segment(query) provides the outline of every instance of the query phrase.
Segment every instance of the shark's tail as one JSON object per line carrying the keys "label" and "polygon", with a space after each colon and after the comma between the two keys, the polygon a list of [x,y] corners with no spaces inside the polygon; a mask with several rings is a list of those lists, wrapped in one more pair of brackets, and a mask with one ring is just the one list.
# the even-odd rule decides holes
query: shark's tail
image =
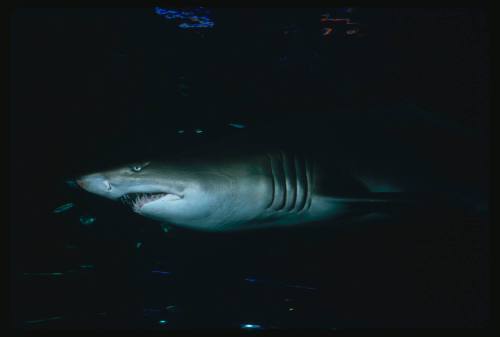
{"label": "shark's tail", "polygon": [[342,203],[354,210],[370,212],[392,212],[396,210],[414,210],[425,209],[460,210],[467,213],[480,215],[489,213],[489,202],[480,198],[468,197],[439,193],[417,193],[395,192],[370,192],[361,194],[336,196],[330,196],[325,199],[334,203]]}

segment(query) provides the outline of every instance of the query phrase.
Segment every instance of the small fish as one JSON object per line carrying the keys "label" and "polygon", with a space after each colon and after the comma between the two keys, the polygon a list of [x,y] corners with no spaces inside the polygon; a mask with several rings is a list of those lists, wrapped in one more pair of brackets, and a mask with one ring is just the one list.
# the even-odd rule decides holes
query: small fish
{"label": "small fish", "polygon": [[242,129],[246,127],[244,124],[236,123],[229,123],[228,125],[235,128]]}
{"label": "small fish", "polygon": [[75,205],[75,204],[71,202],[62,205],[53,210],[53,213],[57,213],[56,214],[64,212],[74,207]]}
{"label": "small fish", "polygon": [[84,225],[89,225],[95,222],[96,218],[89,215],[84,215],[80,216],[80,223]]}

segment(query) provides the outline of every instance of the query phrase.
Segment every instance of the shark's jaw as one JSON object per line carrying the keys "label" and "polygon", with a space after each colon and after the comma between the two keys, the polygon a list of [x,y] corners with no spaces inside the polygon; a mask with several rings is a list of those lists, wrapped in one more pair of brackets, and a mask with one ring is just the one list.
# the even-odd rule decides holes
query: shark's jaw
{"label": "shark's jaw", "polygon": [[162,192],[157,192],[151,193],[128,193],[120,197],[119,200],[126,205],[131,207],[133,211],[139,213],[146,204],[150,204],[162,199],[166,201],[169,200],[169,201],[178,200],[182,198],[182,196],[170,193]]}

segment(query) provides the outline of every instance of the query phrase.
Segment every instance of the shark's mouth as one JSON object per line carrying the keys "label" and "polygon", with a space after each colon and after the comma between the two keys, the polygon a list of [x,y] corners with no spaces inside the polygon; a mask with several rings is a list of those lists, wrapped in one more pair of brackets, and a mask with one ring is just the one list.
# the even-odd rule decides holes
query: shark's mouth
{"label": "shark's mouth", "polygon": [[120,197],[120,201],[126,205],[131,207],[135,211],[139,211],[144,205],[160,199],[168,195],[173,196],[173,195],[167,193],[161,192],[156,193],[129,193],[124,195]]}

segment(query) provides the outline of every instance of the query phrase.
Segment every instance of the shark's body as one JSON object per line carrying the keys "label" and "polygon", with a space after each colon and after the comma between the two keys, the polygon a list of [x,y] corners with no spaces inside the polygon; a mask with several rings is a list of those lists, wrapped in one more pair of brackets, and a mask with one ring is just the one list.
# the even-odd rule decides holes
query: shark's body
{"label": "shark's body", "polygon": [[111,199],[120,200],[132,206],[135,212],[146,217],[162,222],[195,229],[214,231],[223,231],[293,225],[366,214],[373,211],[373,205],[378,205],[388,202],[387,196],[379,193],[371,193],[369,188],[359,179],[344,172],[324,168],[311,158],[295,153],[279,151],[256,153],[256,154],[189,159],[138,163],[80,177],[77,181],[80,186],[88,191]]}
{"label": "shark's body", "polygon": [[328,117],[319,121],[301,114],[297,124],[277,117],[276,124],[257,126],[251,131],[238,130],[238,134],[231,138],[223,137],[213,139],[202,148],[200,143],[195,143],[196,152],[173,160],[166,152],[182,153],[181,140],[172,138],[167,141],[161,130],[149,132],[156,137],[126,150],[128,156],[142,156],[145,145],[154,147],[153,153],[165,155],[167,159],[128,165],[80,177],[79,184],[88,191],[111,199],[126,201],[139,214],[162,222],[197,229],[221,231],[285,226],[316,222],[328,219],[328,223],[337,223],[361,218],[372,213],[386,214],[405,209],[404,205],[427,205],[439,208],[447,205],[454,209],[481,204],[487,190],[487,171],[481,165],[480,144],[484,144],[478,135],[458,127],[449,127],[448,123],[433,123],[440,120],[436,114],[406,106],[396,106],[388,108],[338,111],[330,114],[313,114]]}

